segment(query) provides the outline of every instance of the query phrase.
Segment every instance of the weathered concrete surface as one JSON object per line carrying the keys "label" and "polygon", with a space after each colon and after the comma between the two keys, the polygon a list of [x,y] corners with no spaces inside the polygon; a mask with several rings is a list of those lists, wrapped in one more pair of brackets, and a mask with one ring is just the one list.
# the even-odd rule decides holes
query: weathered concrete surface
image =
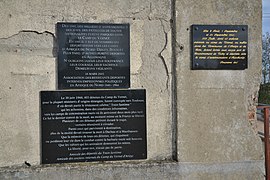
{"label": "weathered concrete surface", "polygon": [[[261,2],[249,0],[179,0],[175,1],[157,0],[113,0],[109,1],[105,0],[37,0],[33,1],[1,0],[0,5],[0,76],[1,80],[0,93],[0,171],[0,179],[185,179],[263,179],[263,155],[260,140],[253,131],[253,126],[248,120],[254,112],[254,105],[260,80],[261,58]],[[55,22],[130,23],[131,37],[131,88],[145,88],[147,92],[147,117],[148,161],[131,161],[123,163],[91,163],[68,165],[37,166],[40,162],[40,145],[39,90],[56,90],[55,43]],[[249,66],[248,70],[200,71],[192,71],[190,67],[190,28],[191,24],[249,24]],[[177,149],[178,163],[170,163],[163,161],[156,163],[148,160],[162,160],[171,159]],[[34,166],[28,167],[22,164],[26,161]],[[170,24],[171,17],[174,21],[174,30]],[[172,37],[176,38],[176,43],[172,42]]]}
{"label": "weathered concrete surface", "polygon": [[142,180],[140,179],[149,180],[168,180],[166,179],[175,180],[227,180],[255,180],[264,179],[263,172],[262,163],[255,161],[247,161],[245,162],[225,163],[217,164],[213,163],[209,164],[193,163],[174,163],[166,162],[158,163],[154,162],[138,163],[135,164],[131,163],[120,163],[93,164],[63,165],[27,167],[19,166],[21,167],[16,167],[0,168],[0,179],[11,179],[15,180],[19,179],[36,180],[50,179],[53,180],[57,179],[88,180],[97,180],[95,179],[104,180]]}
{"label": "weathered concrete surface", "polygon": [[171,72],[170,68],[171,60],[171,46],[170,29],[171,5],[169,1],[157,0],[149,0],[131,1],[113,0],[109,2],[105,0],[82,0],[76,1],[72,0],[48,1],[38,0],[32,1],[2,0],[0,4],[0,75],[1,79],[0,94],[0,144],[0,167],[19,164],[25,161],[35,164],[40,164],[40,147],[39,90],[56,90],[55,43],[55,26],[56,22],[117,23],[130,23],[131,37],[131,88],[145,88],[147,92],[147,115],[148,159],[171,159],[172,153],[171,116],[171,93],[170,88]]}
{"label": "weathered concrete surface", "polygon": [[0,95],[0,130],[1,147],[0,150],[0,162],[1,166],[20,163],[25,159],[30,162],[37,161],[39,154],[40,141],[39,134],[39,128],[40,124],[39,117],[39,90],[43,89],[46,90],[55,87],[55,61],[53,60],[51,44],[53,44],[53,40],[52,35],[47,33],[39,34],[32,32],[21,32],[9,38],[0,40],[0,59],[1,69],[0,74],[1,78]]}
{"label": "weathered concrete surface", "polygon": [[[178,160],[181,162],[229,162],[245,160],[258,160],[263,158],[263,153],[260,140],[253,130],[251,125],[248,120],[248,112],[254,108],[254,99],[260,82],[261,56],[261,2],[249,0],[206,0],[202,1],[192,0],[176,0],[176,42],[177,46],[176,53],[176,82],[177,92],[178,148]],[[193,24],[230,24],[237,25],[241,24],[249,26],[249,44],[248,69],[244,70],[191,70],[190,64],[191,58],[190,26]],[[181,45],[184,49],[180,50]]]}

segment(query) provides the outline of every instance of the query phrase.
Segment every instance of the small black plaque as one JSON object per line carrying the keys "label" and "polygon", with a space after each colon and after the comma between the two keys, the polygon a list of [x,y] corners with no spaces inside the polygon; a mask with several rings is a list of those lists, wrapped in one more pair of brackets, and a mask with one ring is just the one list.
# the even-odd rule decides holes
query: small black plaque
{"label": "small black plaque", "polygon": [[58,89],[97,89],[120,88],[130,88],[130,39],[129,24],[107,24],[85,23],[57,23],[58,58]]}
{"label": "small black plaque", "polygon": [[248,64],[248,25],[192,25],[192,69],[214,69],[237,70],[242,70],[247,68]]}
{"label": "small black plaque", "polygon": [[106,91],[41,91],[41,116],[42,164],[57,163],[80,162],[119,160],[147,159],[146,136],[146,95],[145,90],[108,90]]}

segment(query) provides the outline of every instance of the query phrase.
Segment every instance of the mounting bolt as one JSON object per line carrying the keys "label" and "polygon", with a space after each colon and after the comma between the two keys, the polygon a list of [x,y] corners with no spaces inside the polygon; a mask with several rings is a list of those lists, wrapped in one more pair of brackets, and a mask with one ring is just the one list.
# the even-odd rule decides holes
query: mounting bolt
{"label": "mounting bolt", "polygon": [[196,27],[195,26],[195,30],[198,30],[200,28]]}
{"label": "mounting bolt", "polygon": [[244,27],[243,26],[242,31],[245,31],[247,29]]}
{"label": "mounting bolt", "polygon": [[184,47],[183,45],[180,45],[179,49],[181,50],[179,51],[183,51]]}

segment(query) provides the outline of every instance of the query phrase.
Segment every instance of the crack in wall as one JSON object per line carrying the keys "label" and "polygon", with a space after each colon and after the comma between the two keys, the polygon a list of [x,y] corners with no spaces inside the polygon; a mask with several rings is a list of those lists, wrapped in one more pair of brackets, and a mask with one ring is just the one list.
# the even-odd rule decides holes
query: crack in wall
{"label": "crack in wall", "polygon": [[151,17],[150,16],[152,12],[152,3],[150,1],[149,8],[149,12],[147,16],[148,20],[150,20],[151,22]]}
{"label": "crack in wall", "polygon": [[171,18],[170,25],[172,33],[171,34],[171,47],[172,45],[171,52],[172,50],[171,59],[171,79],[172,77],[171,84],[171,96],[172,118],[172,122],[171,126],[172,134],[171,133],[172,139],[172,159],[178,161],[178,114],[177,106],[178,108],[177,102],[178,98],[177,97],[177,81],[176,68],[177,64],[176,57],[177,56],[176,51],[176,47],[178,43],[176,40],[176,10],[176,2],[177,1],[173,0],[171,2],[171,10],[172,8],[171,14]]}
{"label": "crack in wall", "polygon": [[[37,35],[40,35],[47,36],[48,38],[52,37],[52,42],[54,42],[50,45],[49,43],[47,48],[52,48],[52,56],[44,55],[39,55],[37,56],[48,57],[56,57],[57,51],[56,41],[56,37],[53,33],[49,31],[45,31],[41,32],[33,30],[21,30],[19,32],[8,37],[6,37],[0,38],[0,45],[4,45],[3,46],[1,50],[6,47],[7,48],[7,52],[9,52],[12,50],[9,48],[15,48],[13,51],[17,53],[22,51],[17,49],[18,48],[24,48],[29,49],[30,52],[33,52],[33,48],[35,49],[39,49],[36,47],[43,48],[44,48],[43,45],[45,44],[39,44],[42,42],[39,42],[36,38],[38,38]],[[21,35],[23,38],[24,34],[24,33],[28,35],[35,35],[37,36],[31,36],[32,40],[34,40],[35,39],[35,42],[33,46],[29,45],[29,43],[31,40],[30,38],[27,38],[27,41],[29,40],[29,42],[26,42],[24,40],[24,43],[21,42],[20,37]],[[9,42],[13,42],[14,46],[15,47],[11,47],[5,45],[7,44],[13,44]],[[44,37],[42,37],[42,40],[47,39]],[[18,37],[19,37],[19,39],[15,39]],[[43,46],[41,47],[39,46],[41,45]],[[14,44],[15,42],[16,44],[16,45]],[[23,44],[22,47],[21,44]],[[36,43],[38,44],[35,44]]]}
{"label": "crack in wall", "polygon": [[162,54],[167,47],[168,41],[168,34],[165,30],[164,24],[163,23],[161,19],[160,18],[160,22],[164,33],[165,39],[165,43],[163,48],[158,55],[162,62],[164,66],[167,78],[166,83],[166,89],[168,89],[169,83],[169,72],[165,59]]}
{"label": "crack in wall", "polygon": [[18,76],[38,76],[41,74],[27,73],[19,73],[11,72],[11,75]]}
{"label": "crack in wall", "polygon": [[[121,16],[114,18],[117,19],[127,19],[138,20],[147,21],[145,20],[154,21],[159,21],[161,20],[167,22],[171,21],[165,18],[155,17],[150,17],[150,15],[146,16],[148,17],[142,17],[128,16]],[[113,20],[112,18],[111,20]]]}
{"label": "crack in wall", "polygon": [[0,40],[6,40],[14,37],[19,35],[21,33],[33,33],[41,35],[42,34],[48,34],[52,36],[54,40],[56,39],[55,35],[51,32],[50,31],[46,31],[40,32],[32,30],[23,30],[19,31],[19,32],[8,37],[0,38]]}
{"label": "crack in wall", "polygon": [[133,12],[130,13],[133,15],[138,14],[144,11],[146,8],[143,8],[143,9]]}

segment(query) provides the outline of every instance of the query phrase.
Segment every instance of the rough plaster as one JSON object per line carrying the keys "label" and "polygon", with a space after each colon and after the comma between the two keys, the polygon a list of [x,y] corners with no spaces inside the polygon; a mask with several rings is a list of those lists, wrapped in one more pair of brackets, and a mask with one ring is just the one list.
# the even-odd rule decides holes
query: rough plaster
{"label": "rough plaster", "polygon": [[163,19],[168,21],[171,16],[170,5],[170,1],[156,0],[139,0],[135,1],[129,0],[121,1],[123,0],[110,0],[109,2],[106,0],[82,0],[78,1],[74,0],[60,0],[56,2],[51,0],[44,1],[40,0],[30,1],[26,0],[22,0],[19,2],[16,0],[2,0],[0,3],[1,10],[0,15],[2,17],[0,20],[0,24],[5,25],[5,31],[0,31],[0,37],[6,37],[15,34],[22,29],[27,30],[34,30],[40,32],[44,31],[44,29],[50,32],[55,32],[55,22],[61,21],[68,22],[124,22],[128,22],[134,20],[146,20]]}

